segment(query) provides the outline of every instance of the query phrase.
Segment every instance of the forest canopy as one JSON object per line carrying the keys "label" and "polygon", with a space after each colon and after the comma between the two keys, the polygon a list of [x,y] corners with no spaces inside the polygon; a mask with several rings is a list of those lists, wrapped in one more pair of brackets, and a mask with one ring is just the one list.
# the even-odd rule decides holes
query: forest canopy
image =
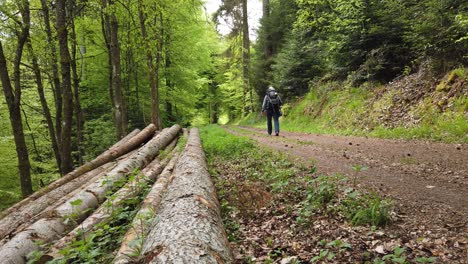
{"label": "forest canopy", "polygon": [[[468,3],[461,0],[382,1],[372,0],[262,0],[263,14],[259,29],[252,29],[248,23],[249,0],[223,0],[214,15],[205,13],[204,1],[164,0],[3,0],[0,4],[0,72],[2,92],[0,98],[0,173],[7,178],[0,194],[7,202],[19,199],[18,173],[21,179],[21,191],[23,196],[98,155],[114,142],[134,129],[153,123],[160,129],[176,123],[185,126],[232,121],[258,111],[267,86],[273,85],[282,95],[286,102],[308,93],[315,82],[342,81],[357,87],[364,83],[386,83],[399,76],[415,72],[424,64],[439,75],[454,68],[468,65]],[[230,32],[225,36],[216,32],[216,24],[229,20]],[[256,30],[257,39],[249,39],[252,30]]]}

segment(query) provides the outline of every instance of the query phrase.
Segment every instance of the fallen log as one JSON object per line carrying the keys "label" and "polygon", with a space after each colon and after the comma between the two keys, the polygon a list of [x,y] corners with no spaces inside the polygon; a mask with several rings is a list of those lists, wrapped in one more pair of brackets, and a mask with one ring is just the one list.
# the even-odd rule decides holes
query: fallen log
{"label": "fallen log", "polygon": [[103,165],[132,150],[145,142],[149,137],[153,135],[155,128],[154,126],[149,126],[140,132],[136,130],[131,133],[112,146],[105,152],[93,160],[85,164],[61,178],[51,183],[45,187],[39,190],[0,213],[0,219],[1,219],[15,211],[19,211],[23,207],[54,189],[74,179]]}
{"label": "fallen log", "polygon": [[123,238],[121,246],[116,255],[113,262],[115,264],[137,263],[138,253],[135,257],[135,252],[141,252],[141,248],[143,244],[144,239],[149,232],[151,221],[156,213],[161,202],[164,190],[166,189],[174,168],[179,156],[179,150],[175,149],[171,159],[145,198],[140,209],[135,216],[131,224],[129,229]]}
{"label": "fallen log", "polygon": [[[169,144],[179,131],[181,126],[175,125],[169,129],[166,129],[148,142],[137,152],[116,167],[101,179],[91,184],[84,190],[78,193],[64,203],[53,210],[53,215],[49,218],[44,218],[37,221],[25,230],[18,233],[13,238],[0,248],[0,254],[4,263],[25,263],[27,254],[39,248],[37,241],[44,243],[49,243],[61,237],[64,231],[72,229],[75,226],[86,216],[87,212],[97,207],[100,202],[102,202],[107,192],[111,190],[116,182],[123,179],[127,175],[136,169],[140,169],[153,160],[160,150]],[[69,218],[73,221],[63,221]],[[48,232],[41,232],[47,228]],[[68,222],[68,226],[64,223]]]}
{"label": "fallen log", "polygon": [[[142,170],[140,174],[135,175],[135,177],[118,191],[109,198],[96,210],[78,226],[55,243],[51,248],[48,253],[41,257],[40,263],[44,263],[49,260],[56,259],[61,257],[60,251],[80,235],[81,239],[86,239],[91,231],[92,231],[97,224],[108,221],[112,214],[114,208],[119,207],[123,201],[132,197],[139,195],[142,190],[140,184],[149,184],[153,183],[169,162],[170,157],[166,157],[162,161],[156,158]],[[166,151],[170,151],[175,147],[176,140],[173,140],[173,142],[167,146]]]}
{"label": "fallen log", "polygon": [[232,263],[233,259],[222,223],[219,206],[216,196],[215,189],[209,174],[197,129],[191,129],[187,145],[184,151],[179,158],[174,171],[174,176],[169,184],[167,191],[157,215],[157,220],[143,245],[143,263]]}
{"label": "fallen log", "polygon": [[[19,226],[39,213],[43,212],[47,207],[53,204],[60,199],[89,181],[96,176],[106,172],[117,164],[117,162],[110,162],[105,164],[74,179],[61,185],[55,184],[55,188],[49,190],[42,195],[35,198],[31,196],[25,199],[26,201],[20,207],[13,210],[9,208],[10,213],[0,220],[0,240],[11,234]],[[126,137],[114,145],[109,149],[116,149],[140,131],[135,130]],[[59,182],[60,179],[55,182],[53,183]],[[14,206],[15,208],[19,203]]]}

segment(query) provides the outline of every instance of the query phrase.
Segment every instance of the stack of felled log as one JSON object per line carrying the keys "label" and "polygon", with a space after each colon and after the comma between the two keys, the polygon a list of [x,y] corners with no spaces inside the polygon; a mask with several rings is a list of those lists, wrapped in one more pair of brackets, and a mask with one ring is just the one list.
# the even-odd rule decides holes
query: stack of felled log
{"label": "stack of felled log", "polygon": [[[0,263],[26,263],[28,254],[39,249],[44,250],[40,245],[49,244],[39,262],[44,263],[50,260],[62,258],[61,250],[77,239],[84,239],[93,232],[98,224],[110,220],[112,208],[118,207],[127,199],[140,195],[142,191],[141,184],[150,184],[151,188],[142,203],[135,217],[123,239],[119,250],[115,252],[114,263],[231,263],[233,260],[222,224],[216,193],[208,172],[197,128],[184,131],[184,137],[188,137],[185,148],[175,148],[181,129],[178,124],[158,132],[152,124],[141,131],[134,131],[96,158],[16,204],[0,214]],[[168,154],[164,158],[157,156],[162,149]],[[116,182],[125,184],[121,188],[116,190]],[[74,221],[68,221],[72,215]]]}

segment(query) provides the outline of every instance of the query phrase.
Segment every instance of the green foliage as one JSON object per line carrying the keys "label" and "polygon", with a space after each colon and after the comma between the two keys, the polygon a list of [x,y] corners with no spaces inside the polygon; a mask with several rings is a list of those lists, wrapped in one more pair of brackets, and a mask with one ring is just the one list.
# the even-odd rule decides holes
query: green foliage
{"label": "green foliage", "polygon": [[[112,207],[110,219],[102,222],[94,226],[92,232],[86,235],[78,234],[75,240],[70,243],[70,245],[60,251],[63,257],[55,259],[47,263],[111,263],[114,257],[113,252],[121,245],[115,241],[120,241],[130,226],[129,226],[139,208],[141,202],[149,191],[150,186],[144,182],[140,182],[135,188],[142,188],[137,196],[121,201],[118,206]],[[132,180],[139,175],[140,171],[135,171],[128,177]],[[72,201],[72,205],[77,206],[81,204],[81,200]],[[153,219],[153,214],[146,216],[145,222]],[[111,202],[115,197],[111,193],[107,198]],[[132,243],[136,244],[140,241],[135,241]],[[116,189],[118,184],[117,182]]]}
{"label": "green foliage", "polygon": [[394,248],[393,253],[394,254],[388,254],[382,257],[381,259],[379,258],[374,259],[374,263],[379,263],[384,264],[388,262],[386,261],[390,261],[391,263],[406,264],[408,263],[404,254],[406,249],[398,246]]}
{"label": "green foliage", "polygon": [[[402,90],[385,87],[379,87],[377,91],[371,90],[366,85],[356,88],[351,87],[347,84],[340,82],[332,82],[312,84],[312,90],[303,97],[292,103],[286,116],[280,118],[281,130],[323,134],[330,134],[368,136],[383,138],[424,139],[447,142],[468,142],[468,125],[466,121],[465,112],[468,106],[468,99],[462,96],[454,96],[441,101],[446,109],[441,111],[439,106],[433,103],[435,97],[445,98],[447,93],[451,91],[455,82],[448,86],[445,91],[438,94],[430,93],[418,100],[413,102],[407,114],[408,117],[418,119],[410,124],[400,118],[391,123],[386,123],[385,119],[392,119],[387,117],[390,113],[389,109],[399,109],[407,107],[393,101],[393,97],[412,96],[410,95],[402,95]],[[265,119],[253,114],[239,121],[238,124],[265,128]],[[455,76],[464,75],[466,71],[458,69],[448,75]],[[451,77],[456,79],[462,77]]]}
{"label": "green foliage", "polygon": [[[386,82],[403,73],[414,71],[424,61],[430,59],[435,69],[442,72],[459,65],[466,65],[468,57],[467,5],[462,1],[440,1],[434,0],[412,1],[365,1],[355,0],[351,1],[299,0],[289,5],[281,0],[271,0],[270,16],[262,20],[256,49],[258,53],[254,66],[257,91],[262,94],[267,84],[274,83],[284,93],[290,95],[301,95],[307,92],[309,81],[321,78],[328,80],[348,80],[354,85],[366,82]],[[263,51],[269,47],[273,47],[273,51],[268,57]]]}
{"label": "green foliage", "polygon": [[351,244],[342,241],[342,240],[338,239],[327,243],[327,241],[325,240],[321,240],[318,244],[319,247],[324,247],[324,249],[321,249],[319,255],[313,257],[310,261],[312,263],[325,260],[332,261],[337,255],[341,255],[344,252],[349,249],[351,249]]}
{"label": "green foliage", "polygon": [[334,214],[339,214],[344,216],[354,225],[369,225],[382,227],[389,223],[390,219],[390,214],[392,210],[391,202],[387,200],[382,200],[376,195],[362,194],[352,188],[344,188],[346,179],[338,175],[333,177],[327,176],[320,176],[314,179],[309,180],[306,185],[306,197],[301,203],[300,216],[296,219],[299,223],[307,225],[313,223],[313,216],[318,213],[324,212]]}
{"label": "green foliage", "polygon": [[107,149],[116,142],[116,134],[115,127],[112,121],[110,113],[108,113],[98,118],[93,120],[89,120],[85,125],[85,136],[86,134],[85,143],[86,152],[87,156],[86,159],[90,160],[104,152]]}
{"label": "green foliage", "polygon": [[218,156],[223,157],[237,158],[238,157],[254,150],[255,148],[252,142],[248,139],[244,137],[237,137],[227,133],[222,129],[215,125],[211,125],[206,127],[201,130],[201,137],[203,141],[203,147],[207,155],[208,160]]}

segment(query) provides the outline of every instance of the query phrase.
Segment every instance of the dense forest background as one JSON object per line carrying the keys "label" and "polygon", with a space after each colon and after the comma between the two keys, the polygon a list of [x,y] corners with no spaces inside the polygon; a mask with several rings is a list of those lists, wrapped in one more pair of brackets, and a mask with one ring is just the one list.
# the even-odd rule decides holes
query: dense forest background
{"label": "dense forest background", "polygon": [[[369,0],[263,0],[263,16],[256,40],[249,39],[248,0],[224,0],[215,15],[205,14],[203,1],[156,0],[5,0],[0,5],[0,72],[2,91],[0,98],[0,199],[5,207],[97,155],[132,130],[153,123],[161,128],[177,123],[185,126],[238,120],[258,112],[260,101],[268,84],[276,87],[287,103],[293,103],[314,91],[318,84],[335,83],[333,90],[345,86],[353,87],[359,91],[370,91],[393,80],[425,70],[429,73],[425,80],[441,80],[446,73],[458,69],[457,74],[465,79],[468,62],[468,2],[460,0],[383,1]],[[216,32],[216,24],[229,20],[230,34],[222,35]],[[466,98],[458,104],[466,108]],[[304,113],[291,111],[298,116]]]}

